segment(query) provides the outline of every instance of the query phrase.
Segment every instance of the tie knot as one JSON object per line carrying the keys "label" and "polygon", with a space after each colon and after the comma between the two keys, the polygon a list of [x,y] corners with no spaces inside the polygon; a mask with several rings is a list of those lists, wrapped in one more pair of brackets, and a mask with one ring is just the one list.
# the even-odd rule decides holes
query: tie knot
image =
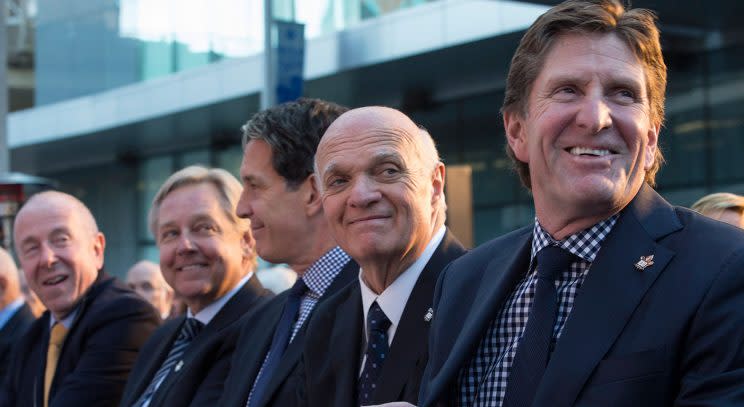
{"label": "tie knot", "polygon": [[540,250],[536,255],[537,261],[537,268],[538,278],[543,278],[554,282],[562,272],[568,269],[569,265],[577,258],[572,253],[558,246],[549,245]]}
{"label": "tie knot", "polygon": [[50,345],[53,345],[59,347],[61,346],[66,336],[68,330],[62,323],[58,322],[53,325],[50,333],[50,337],[49,341]]}
{"label": "tie knot", "polygon": [[298,298],[302,297],[307,290],[308,288],[303,279],[302,278],[298,278],[290,289],[289,292],[289,296],[291,297]]}
{"label": "tie knot", "polygon": [[190,340],[197,336],[204,326],[204,324],[195,318],[187,318],[184,322],[181,330],[180,339],[186,339]]}
{"label": "tie knot", "polygon": [[390,326],[391,322],[385,314],[377,302],[375,301],[371,306],[367,317],[368,329],[371,333],[373,331],[380,332],[386,332]]}

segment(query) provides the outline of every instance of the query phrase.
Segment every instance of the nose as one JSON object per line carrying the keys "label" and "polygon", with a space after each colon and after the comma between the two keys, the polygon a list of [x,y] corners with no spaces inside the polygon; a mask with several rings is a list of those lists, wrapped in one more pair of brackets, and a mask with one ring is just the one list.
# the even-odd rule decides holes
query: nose
{"label": "nose", "polygon": [[188,233],[181,233],[178,239],[176,250],[176,253],[180,255],[190,253],[196,250],[194,245]]}
{"label": "nose", "polygon": [[57,262],[56,254],[49,245],[42,243],[41,248],[40,260],[43,266],[50,268]]}
{"label": "nose", "polygon": [[579,127],[587,129],[594,135],[604,129],[609,129],[612,125],[612,115],[611,109],[607,102],[602,95],[596,94],[589,94],[584,99],[580,107],[576,117],[576,123]]}
{"label": "nose", "polygon": [[237,203],[236,208],[236,215],[241,218],[250,218],[253,213],[252,209],[248,195],[245,190],[241,194]]}
{"label": "nose", "polygon": [[370,206],[377,202],[381,199],[381,194],[375,182],[367,177],[359,177],[352,186],[348,202],[350,206],[363,208]]}

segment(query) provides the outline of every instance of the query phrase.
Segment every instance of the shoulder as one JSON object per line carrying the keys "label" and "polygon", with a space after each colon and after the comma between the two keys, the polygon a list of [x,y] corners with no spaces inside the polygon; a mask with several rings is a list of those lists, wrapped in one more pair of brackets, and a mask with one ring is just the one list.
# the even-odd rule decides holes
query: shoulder
{"label": "shoulder", "polygon": [[451,274],[453,278],[464,279],[481,276],[488,265],[497,257],[505,255],[513,255],[523,248],[526,243],[530,240],[533,226],[529,225],[493,239],[480,245],[455,259],[447,269],[447,274]]}

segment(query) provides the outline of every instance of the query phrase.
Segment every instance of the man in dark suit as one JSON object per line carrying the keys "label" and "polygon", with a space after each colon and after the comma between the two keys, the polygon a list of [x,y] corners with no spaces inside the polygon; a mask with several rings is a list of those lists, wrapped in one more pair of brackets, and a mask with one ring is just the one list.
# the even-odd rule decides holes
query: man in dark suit
{"label": "man in dark suit", "polygon": [[464,248],[445,227],[446,207],[444,196],[445,167],[440,160],[431,136],[398,110],[381,107],[367,107],[349,111],[332,124],[321,141],[316,157],[317,176],[325,213],[337,242],[361,267],[358,279],[322,304],[309,325],[303,357],[304,385],[298,393],[299,404],[310,406],[345,406],[376,404],[395,401],[416,402],[421,378],[427,357],[427,337],[434,286],[439,273],[450,262],[464,253]]}
{"label": "man in dark suit", "polygon": [[715,222],[683,208],[672,207],[651,188],[662,160],[657,143],[663,116],[666,71],[653,14],[643,9],[628,10],[615,0],[567,1],[549,10],[532,25],[523,38],[511,63],[503,109],[509,151],[523,182],[533,193],[536,223],[486,243],[449,265],[438,281],[430,339],[430,356],[421,391],[422,406],[723,406],[744,405],[744,232]]}
{"label": "man in dark suit", "polygon": [[222,370],[226,369],[217,360],[227,360],[219,355],[222,338],[241,317],[256,310],[274,295],[264,289],[253,272],[256,262],[250,222],[235,217],[235,208],[240,192],[240,183],[225,170],[191,166],[178,171],[166,180],[154,198],[150,213],[150,226],[160,251],[160,267],[166,281],[187,305],[187,315],[172,319],[155,332],[143,349],[133,369],[120,405],[137,407],[203,405],[213,404],[220,396]]}
{"label": "man in dark suit", "polygon": [[293,288],[278,296],[259,313],[244,321],[234,354],[220,406],[288,406],[293,402],[298,384],[296,370],[304,343],[306,322],[318,304],[353,280],[359,268],[333,239],[323,212],[313,173],[313,157],[319,141],[328,127],[346,108],[317,99],[300,99],[257,113],[244,127],[244,155],[240,171],[243,184],[243,192],[237,208],[238,216],[250,219],[254,227],[257,251],[262,258],[273,263],[286,263],[299,277]]}
{"label": "man in dark suit", "polygon": [[77,198],[58,192],[44,192],[31,197],[18,213],[14,227],[15,247],[29,286],[48,309],[30,328],[17,344],[11,357],[8,377],[0,391],[0,406],[110,406],[119,402],[130,370],[143,343],[160,322],[157,312],[144,300],[103,271],[105,240],[89,210]]}
{"label": "man in dark suit", "polygon": [[0,383],[2,383],[8,373],[7,369],[14,343],[21,337],[36,318],[26,303],[20,287],[19,274],[14,261],[5,249],[0,248]]}

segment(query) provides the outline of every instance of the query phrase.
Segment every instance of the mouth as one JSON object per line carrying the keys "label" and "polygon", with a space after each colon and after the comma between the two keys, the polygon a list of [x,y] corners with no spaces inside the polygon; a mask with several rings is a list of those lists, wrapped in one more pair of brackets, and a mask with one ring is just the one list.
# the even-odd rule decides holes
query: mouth
{"label": "mouth", "polygon": [[187,272],[199,271],[208,267],[208,265],[204,263],[199,263],[195,264],[191,264],[182,266],[176,268],[177,271],[182,272],[180,271]]}
{"label": "mouth", "polygon": [[389,218],[389,216],[379,215],[369,215],[371,216],[360,217],[362,218],[357,218],[349,222],[349,224],[361,223],[363,222],[377,220],[381,220]]}
{"label": "mouth", "polygon": [[54,286],[59,284],[63,282],[69,278],[65,275],[58,275],[44,281],[42,284],[45,286]]}
{"label": "mouth", "polygon": [[572,155],[576,156],[593,157],[603,157],[611,155],[617,154],[617,152],[609,149],[597,148],[584,147],[574,146],[576,147],[567,148],[566,151]]}

